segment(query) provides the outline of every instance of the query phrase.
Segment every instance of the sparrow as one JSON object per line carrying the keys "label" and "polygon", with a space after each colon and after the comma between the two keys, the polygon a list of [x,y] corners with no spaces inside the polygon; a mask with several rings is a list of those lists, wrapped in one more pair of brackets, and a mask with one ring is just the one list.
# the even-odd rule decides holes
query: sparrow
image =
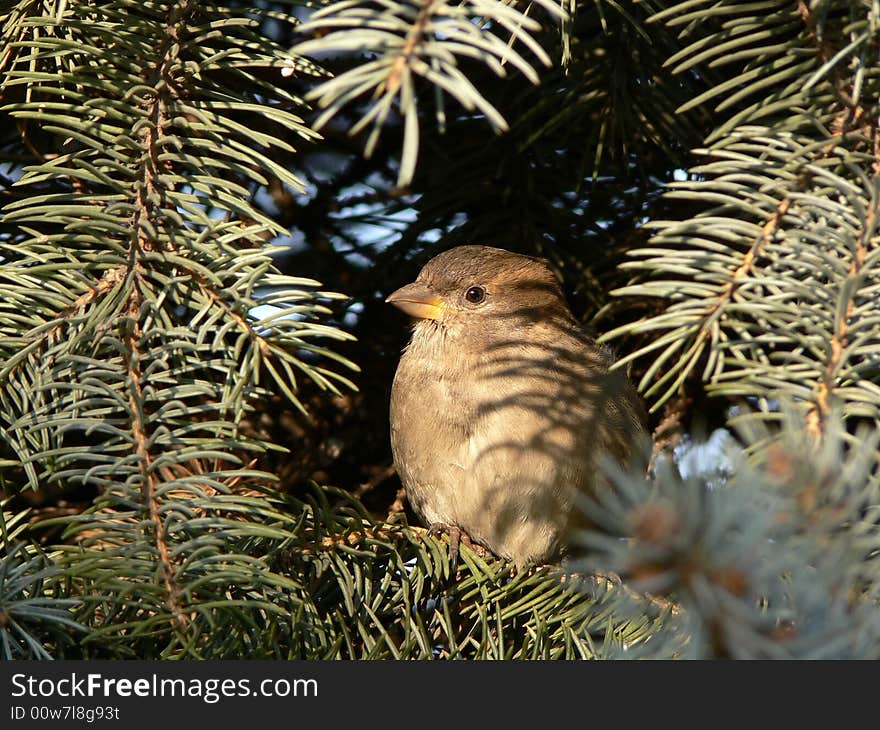
{"label": "sparrow", "polygon": [[567,306],[559,282],[546,260],[487,246],[469,245],[453,248],[429,260],[413,282],[393,292],[386,300],[414,319],[412,336],[401,357],[391,389],[390,425],[393,459],[413,511],[434,531],[449,531],[455,557],[461,535],[521,567],[555,561],[564,554],[582,512],[577,506],[578,494],[591,494],[601,479],[603,458],[625,463],[646,434],[644,406],[623,372],[610,370],[614,357],[583,330]]}

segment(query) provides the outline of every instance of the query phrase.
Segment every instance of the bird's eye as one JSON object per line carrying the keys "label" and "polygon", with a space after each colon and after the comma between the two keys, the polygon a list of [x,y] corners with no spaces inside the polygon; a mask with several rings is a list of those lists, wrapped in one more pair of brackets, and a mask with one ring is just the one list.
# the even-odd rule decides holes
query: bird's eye
{"label": "bird's eye", "polygon": [[485,300],[486,294],[486,290],[480,286],[472,286],[465,291],[465,299],[472,304],[480,304]]}

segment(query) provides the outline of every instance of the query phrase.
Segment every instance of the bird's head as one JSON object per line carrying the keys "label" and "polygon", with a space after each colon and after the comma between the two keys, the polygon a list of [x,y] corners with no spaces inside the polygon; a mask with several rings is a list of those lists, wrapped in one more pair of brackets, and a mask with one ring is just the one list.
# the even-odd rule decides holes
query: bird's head
{"label": "bird's head", "polygon": [[506,327],[526,321],[540,321],[556,316],[571,317],[557,279],[545,260],[487,246],[467,245],[454,248],[433,258],[422,268],[415,281],[393,292],[386,300],[416,319],[433,322],[448,330],[458,331],[501,327],[508,334]]}

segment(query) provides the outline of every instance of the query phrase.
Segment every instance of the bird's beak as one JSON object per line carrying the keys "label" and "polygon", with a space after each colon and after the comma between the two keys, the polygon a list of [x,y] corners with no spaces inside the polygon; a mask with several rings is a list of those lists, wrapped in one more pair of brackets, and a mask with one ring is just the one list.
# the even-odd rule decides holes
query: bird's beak
{"label": "bird's beak", "polygon": [[386,302],[394,305],[410,316],[415,318],[437,320],[441,317],[443,306],[443,299],[424,285],[418,282],[414,282],[400,288],[387,297]]}

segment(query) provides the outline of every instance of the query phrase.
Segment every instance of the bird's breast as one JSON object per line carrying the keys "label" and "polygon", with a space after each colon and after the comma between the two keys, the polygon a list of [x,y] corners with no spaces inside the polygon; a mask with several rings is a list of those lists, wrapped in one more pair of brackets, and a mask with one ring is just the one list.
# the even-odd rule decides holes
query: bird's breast
{"label": "bird's breast", "polygon": [[423,346],[410,347],[402,358],[394,381],[391,403],[392,446],[397,467],[414,510],[428,523],[456,524],[497,553],[522,561],[544,557],[555,550],[570,513],[575,492],[584,487],[594,471],[589,448],[592,411],[585,404],[583,386],[568,382],[552,359],[524,356],[523,348],[509,347],[467,359],[438,357]]}

